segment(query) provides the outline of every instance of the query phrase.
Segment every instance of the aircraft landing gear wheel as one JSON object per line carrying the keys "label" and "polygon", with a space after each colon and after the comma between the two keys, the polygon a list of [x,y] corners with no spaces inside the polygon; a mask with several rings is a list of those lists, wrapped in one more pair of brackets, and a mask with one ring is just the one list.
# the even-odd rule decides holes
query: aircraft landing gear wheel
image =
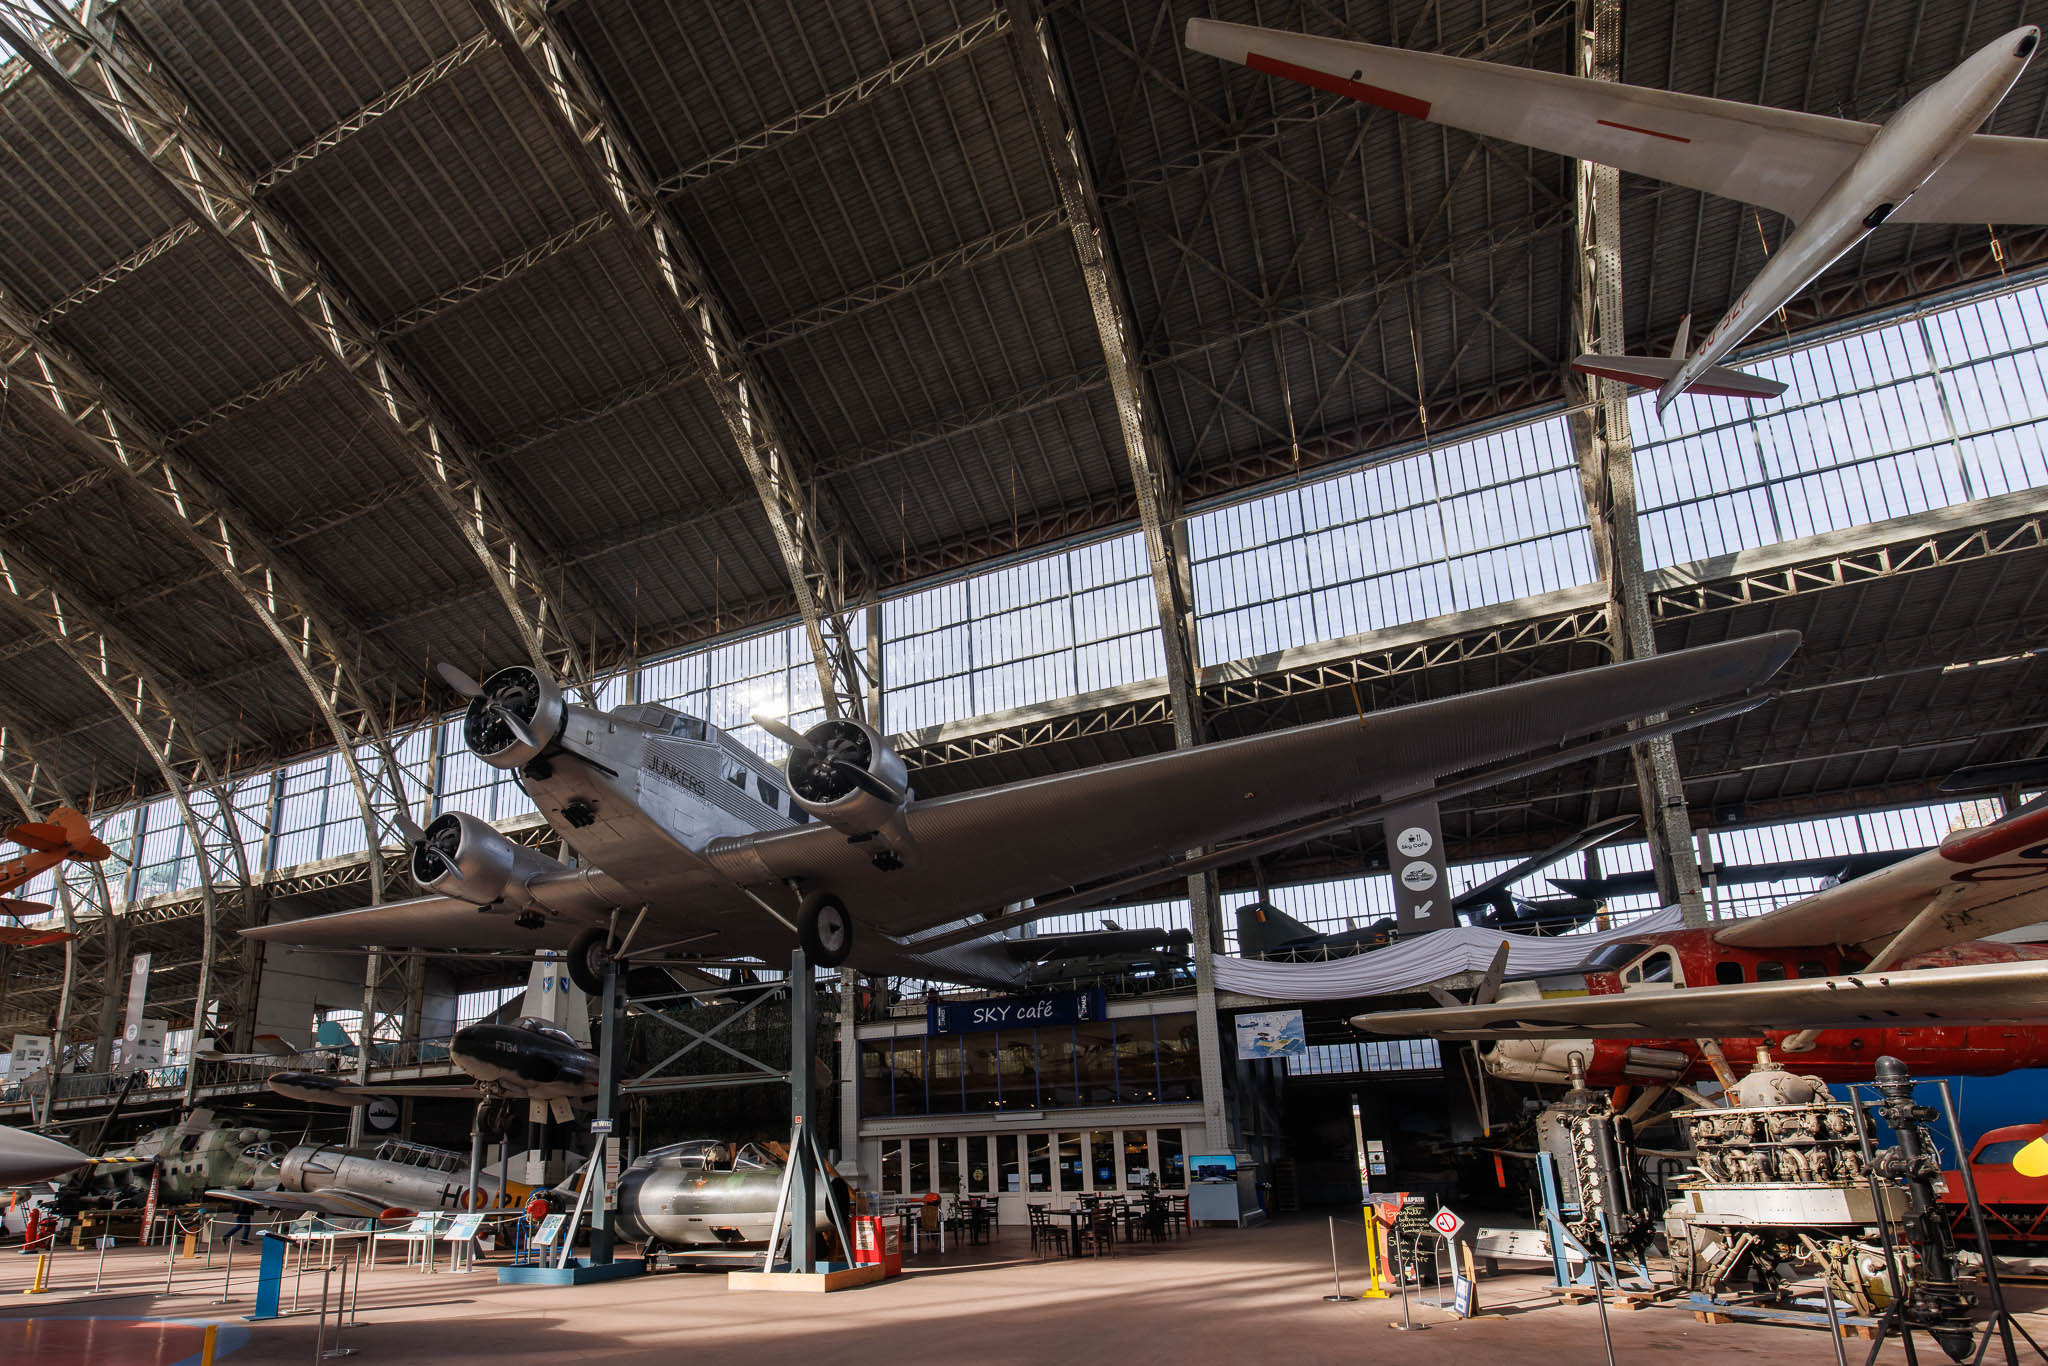
{"label": "aircraft landing gear wheel", "polygon": [[567,950],[566,969],[571,981],[587,995],[595,997],[602,993],[606,968],[613,962],[612,951],[614,946],[609,939],[606,926],[592,926],[582,931]]}
{"label": "aircraft landing gear wheel", "polygon": [[835,968],[844,963],[849,955],[853,939],[853,925],[842,902],[827,894],[813,894],[805,898],[799,910],[797,923],[799,942],[809,961],[814,967]]}

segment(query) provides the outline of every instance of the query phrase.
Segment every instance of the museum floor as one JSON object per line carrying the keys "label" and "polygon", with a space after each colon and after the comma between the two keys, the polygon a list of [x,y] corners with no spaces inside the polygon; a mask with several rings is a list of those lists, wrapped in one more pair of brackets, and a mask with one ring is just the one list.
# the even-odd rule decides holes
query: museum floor
{"label": "museum floor", "polygon": [[[365,1275],[356,1326],[343,1337],[359,1361],[377,1366],[476,1360],[502,1366],[570,1361],[812,1363],[829,1359],[976,1362],[1351,1362],[1392,1354],[1412,1366],[1437,1362],[1580,1366],[1603,1359],[1595,1308],[1553,1306],[1536,1274],[1483,1280],[1484,1308],[1505,1316],[1458,1323],[1436,1310],[1415,1309],[1425,1331],[1397,1337],[1386,1326],[1400,1321],[1399,1302],[1323,1303],[1331,1284],[1325,1221],[1299,1218],[1251,1231],[1212,1230],[1105,1260],[1039,1261],[1018,1229],[991,1245],[914,1259],[901,1280],[829,1296],[728,1293],[722,1276],[675,1274],[577,1288],[499,1287],[490,1272],[422,1274],[387,1265]],[[181,1263],[172,1296],[163,1296],[164,1254],[152,1248],[111,1254],[101,1295],[89,1295],[94,1253],[67,1251],[58,1261],[55,1292],[27,1300],[34,1259],[0,1253],[0,1360],[14,1366],[83,1362],[146,1366],[197,1363],[202,1323],[224,1323],[219,1358],[236,1366],[306,1362],[314,1353],[314,1315],[243,1326],[247,1286],[238,1279],[235,1303],[220,1307],[221,1269]],[[1684,1352],[1705,1361],[1831,1363],[1834,1355],[1821,1333],[1746,1325],[1703,1326],[1681,1307],[1609,1313],[1617,1362]],[[2048,1310],[2048,1291],[2016,1290],[2015,1307]],[[2023,1319],[2036,1338],[2048,1343],[2048,1313],[2030,1312]],[[308,1273],[303,1304],[317,1303],[319,1276]],[[1884,1361],[1904,1361],[1897,1344],[1887,1344]],[[1867,1346],[1850,1342],[1850,1361],[1861,1361]]]}

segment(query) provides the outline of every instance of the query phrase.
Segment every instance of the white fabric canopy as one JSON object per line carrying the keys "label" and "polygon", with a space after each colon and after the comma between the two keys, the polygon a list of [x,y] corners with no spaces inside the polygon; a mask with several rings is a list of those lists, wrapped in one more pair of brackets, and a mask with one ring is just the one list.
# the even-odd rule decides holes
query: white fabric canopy
{"label": "white fabric canopy", "polygon": [[1279,1001],[1339,1000],[1412,992],[1462,972],[1485,972],[1502,942],[1509,944],[1508,976],[1542,976],[1568,972],[1603,945],[1683,927],[1678,907],[1665,907],[1620,928],[1600,933],[1542,937],[1463,927],[1434,932],[1344,958],[1310,962],[1273,962],[1218,955],[1213,961],[1217,989]]}

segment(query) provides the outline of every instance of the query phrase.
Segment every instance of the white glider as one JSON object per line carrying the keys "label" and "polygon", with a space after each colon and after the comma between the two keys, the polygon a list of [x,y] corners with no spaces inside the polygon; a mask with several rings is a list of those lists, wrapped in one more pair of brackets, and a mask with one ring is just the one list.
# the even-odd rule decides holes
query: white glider
{"label": "white glider", "polygon": [[1193,18],[1185,31],[1189,48],[1407,116],[1588,161],[1775,210],[1798,225],[1692,353],[1684,329],[1670,356],[1581,355],[1574,370],[1658,390],[1658,410],[1687,390],[1737,397],[1774,398],[1787,386],[1715,363],[1881,222],[2048,224],[2048,140],[1974,134],[2028,64],[2040,41],[2039,26],[2020,26],[1980,50],[1881,125],[1354,42]]}

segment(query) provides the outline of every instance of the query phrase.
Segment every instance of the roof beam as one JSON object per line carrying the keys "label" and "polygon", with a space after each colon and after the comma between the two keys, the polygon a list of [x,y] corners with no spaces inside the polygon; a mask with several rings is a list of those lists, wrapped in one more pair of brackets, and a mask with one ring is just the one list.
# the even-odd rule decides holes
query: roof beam
{"label": "roof beam", "polygon": [[[532,663],[594,697],[592,668],[560,601],[561,574],[509,512],[509,502],[487,477],[473,452],[356,307],[333,283],[335,275],[280,214],[260,202],[252,178],[222,141],[205,127],[189,102],[118,14],[103,11],[84,24],[54,0],[0,0],[0,38],[10,43],[115,146],[148,168],[192,216],[224,240],[271,290],[315,344],[363,389],[377,417],[392,430],[445,514],[482,563]],[[55,32],[49,45],[35,39],[37,16]],[[595,615],[603,616],[602,599],[592,598]]]}
{"label": "roof beam", "polygon": [[[1064,70],[1054,49],[1050,26],[1037,0],[1007,0],[1020,77],[1048,167],[1058,190],[1093,316],[1116,409],[1147,554],[1165,660],[1175,748],[1188,750],[1206,739],[1201,704],[1194,610],[1178,481],[1142,363],[1139,334],[1112,251]],[[1221,934],[1219,886],[1213,872],[1188,878],[1202,1064],[1202,1103],[1210,1134],[1226,1135],[1212,959]]]}
{"label": "roof beam", "polygon": [[867,687],[861,652],[865,634],[846,591],[849,576],[863,575],[858,549],[833,536],[821,521],[819,503],[776,416],[770,390],[746,351],[725,307],[658,190],[638,151],[620,135],[618,121],[576,52],[537,0],[471,0],[601,205],[638,255],[680,335],[697,351],[706,383],[756,489],[795,594],[827,715],[862,714]]}
{"label": "roof beam", "polygon": [[804,107],[673,174],[653,188],[662,197],[674,196],[689,184],[702,180],[791,138],[918,75],[961,56],[1008,31],[1012,20],[1008,11],[1000,8],[977,18]]}
{"label": "roof beam", "polygon": [[[71,431],[81,449],[143,495],[143,501],[216,570],[282,649],[343,756],[374,844],[379,844],[376,812],[391,805],[371,800],[377,779],[365,775],[357,757],[360,750],[390,752],[377,713],[360,678],[356,652],[343,647],[329,623],[338,619],[330,606],[251,529],[248,517],[202,472],[143,423],[116,393],[66,350],[38,331],[0,288],[0,398],[43,404]],[[393,775],[389,798],[403,800]]]}

